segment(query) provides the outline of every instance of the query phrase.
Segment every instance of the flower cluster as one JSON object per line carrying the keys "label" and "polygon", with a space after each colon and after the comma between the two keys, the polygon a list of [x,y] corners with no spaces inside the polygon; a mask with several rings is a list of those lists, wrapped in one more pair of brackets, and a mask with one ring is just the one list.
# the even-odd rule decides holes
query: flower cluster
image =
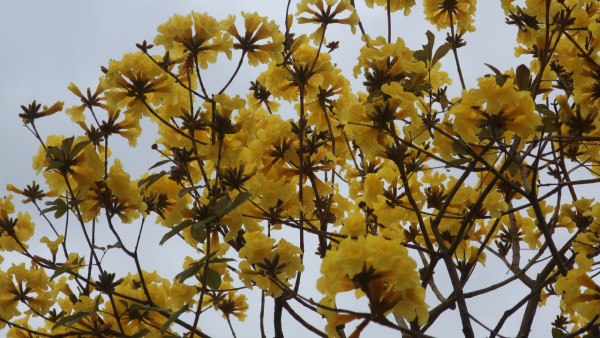
{"label": "flower cluster", "polygon": [[[32,166],[45,182],[21,188],[8,184],[6,190],[19,195],[42,215],[48,227],[35,227],[29,214],[17,211],[11,196],[0,198],[0,263],[11,265],[0,269],[0,327],[9,326],[8,336],[207,336],[215,328],[204,319],[211,311],[224,318],[233,336],[238,322],[250,317],[265,332],[265,318],[273,318],[274,336],[284,336],[283,311],[318,336],[358,337],[368,325],[380,325],[408,336],[423,336],[454,308],[465,336],[474,338],[480,318],[471,306],[481,295],[513,297],[506,287],[520,288],[527,297],[513,299],[518,306],[527,304],[518,332],[504,333],[505,316],[513,312],[501,308],[495,334],[527,336],[537,306],[549,306],[551,296],[561,301],[552,336],[597,334],[600,286],[595,270],[600,256],[600,204],[582,188],[600,184],[600,55],[600,5],[590,0],[501,2],[507,23],[518,27],[516,55],[529,54],[531,61],[503,71],[492,64],[471,89],[460,64],[467,32],[475,31],[475,0],[424,0],[425,19],[439,30],[447,30],[447,39],[440,44],[429,30],[424,32],[422,49],[411,49],[391,26],[399,10],[408,16],[415,0],[367,0],[360,4],[380,11],[387,20],[388,36],[377,36],[360,20],[364,8],[349,0],[298,0],[295,14],[286,15],[284,26],[255,12],[217,19],[205,13],[176,14],[159,27],[153,44],[137,43],[138,51],[108,62],[95,90],[67,86],[78,102],[65,110],[76,128],[75,135],[41,135],[40,121],[63,110],[61,100],[48,107],[33,101],[19,115],[40,144]],[[144,145],[156,158],[144,174],[132,174],[130,166],[135,156],[116,148],[123,139],[134,148],[148,130],[157,130],[153,143]],[[350,29],[347,39],[361,46],[353,69],[344,69],[346,41],[334,41],[335,28]],[[169,280],[154,259],[167,257],[170,266],[179,269]],[[231,73],[210,78],[211,70],[234,58]],[[238,82],[248,66],[257,67],[257,77],[240,87]],[[460,81],[453,82],[445,68],[454,65]],[[325,317],[327,323],[312,324],[307,314]],[[323,296],[318,302],[309,292],[316,289]],[[15,264],[13,257],[22,257],[27,263]],[[355,299],[343,294],[354,290]]]}

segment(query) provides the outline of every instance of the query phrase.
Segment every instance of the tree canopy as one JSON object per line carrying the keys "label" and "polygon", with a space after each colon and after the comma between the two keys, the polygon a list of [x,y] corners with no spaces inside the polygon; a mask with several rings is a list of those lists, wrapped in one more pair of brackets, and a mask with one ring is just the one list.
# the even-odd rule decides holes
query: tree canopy
{"label": "tree canopy", "polygon": [[[593,191],[600,182],[600,55],[600,3],[589,0],[501,0],[506,24],[517,28],[514,65],[507,69],[490,64],[471,89],[466,87],[460,55],[475,28],[476,0],[423,0],[422,5],[427,23],[446,34],[444,42],[427,30],[420,49],[411,50],[393,26],[392,13],[410,14],[415,0],[356,0],[385,14],[386,35],[374,36],[363,25],[355,0],[289,0],[284,22],[245,12],[219,19],[205,13],[176,14],[161,25],[153,41],[138,42],[134,51],[102,67],[97,87],[84,90],[72,83],[67,87],[81,102],[65,109],[62,100],[48,106],[35,101],[22,106],[18,116],[40,145],[32,164],[40,178],[23,188],[7,184],[6,189],[33,206],[40,216],[22,212],[11,194],[0,199],[0,325],[10,337],[136,337],[283,336],[296,334],[287,328],[292,321],[303,328],[303,335],[358,337],[369,326],[407,337],[425,337],[442,318],[458,318],[448,334],[474,337],[478,331],[493,337],[528,336],[540,307],[552,307],[556,317],[544,324],[552,337],[592,337],[600,334],[600,289],[598,271],[600,248],[600,208]],[[116,157],[124,139],[132,147],[142,147],[154,164],[138,178],[127,172],[127,157]],[[73,135],[43,135],[37,127],[63,110],[73,122]],[[180,273],[169,277],[144,251],[176,242],[168,258]],[[474,305],[492,298],[501,297],[512,304],[491,321],[472,310]],[[350,39],[360,42],[360,54],[352,70],[338,67],[347,56],[335,52]],[[257,66],[260,72],[243,94],[233,89],[242,72]],[[136,144],[143,130],[156,130],[153,144]],[[231,63],[233,72],[207,77],[207,72]],[[258,323],[257,332],[247,332],[244,321]],[[117,253],[119,269],[104,256]],[[330,30],[341,28],[354,35],[332,35]],[[30,242],[42,233],[43,250]],[[488,274],[502,276],[493,282],[479,277]],[[310,27],[310,34],[300,34],[298,27]],[[504,325],[518,316],[515,328]]]}

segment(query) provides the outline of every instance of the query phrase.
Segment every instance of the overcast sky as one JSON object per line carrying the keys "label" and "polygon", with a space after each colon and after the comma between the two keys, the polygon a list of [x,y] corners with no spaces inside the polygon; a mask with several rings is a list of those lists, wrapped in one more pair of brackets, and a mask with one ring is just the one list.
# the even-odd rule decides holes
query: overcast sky
{"label": "overcast sky", "polygon": [[[256,11],[281,23],[285,12],[285,1],[279,0],[163,1],[131,1],[34,0],[0,1],[0,63],[2,78],[0,82],[0,178],[0,196],[6,195],[5,184],[9,182],[21,187],[32,181],[31,159],[39,145],[25,128],[17,115],[21,112],[20,105],[26,105],[35,99],[40,103],[50,105],[58,100],[65,101],[65,108],[77,103],[74,96],[66,88],[71,81],[83,90],[88,87],[96,88],[101,66],[107,65],[109,59],[119,59],[124,53],[135,51],[135,44],[144,40],[151,42],[156,34],[156,27],[175,13],[186,14],[192,11],[207,12],[220,20],[230,13],[237,14],[241,11]],[[476,23],[477,31],[466,35],[468,46],[459,51],[467,86],[475,85],[477,77],[489,72],[483,63],[491,63],[502,71],[525,62],[516,60],[513,55],[514,29],[505,27],[503,14],[497,1],[484,1],[479,3]],[[421,8],[415,8],[407,19],[399,13],[394,16],[394,35],[404,38],[408,46],[415,49],[426,42],[425,33],[428,29],[434,31],[424,20]],[[327,39],[341,41],[341,55],[350,55],[344,59],[339,59],[340,54],[332,56],[349,76],[357,55],[351,52],[359,49],[359,35],[352,37],[345,26],[335,32],[343,35]],[[500,314],[515,303],[503,303],[502,297],[494,296],[481,306],[474,306],[476,316],[490,326],[495,326]],[[130,155],[124,162],[125,167],[142,171],[158,159],[145,157],[154,138],[150,135],[139,142],[138,148],[128,151]],[[385,33],[385,13],[381,9],[376,12],[361,7],[359,13],[368,33],[373,36]],[[68,123],[68,118],[51,117],[52,123],[42,120],[41,129],[42,135],[57,134],[71,135],[79,132]],[[532,336],[545,336],[550,332],[549,323],[556,313],[552,312],[537,319]],[[458,325],[458,314],[437,326],[428,334],[444,336],[446,325]],[[451,58],[447,57],[444,61],[454,83],[452,92],[456,94],[460,84]],[[257,321],[256,316],[250,314],[245,324],[234,323],[238,330]],[[251,78],[242,79],[238,88],[246,89]],[[437,46],[442,43],[445,36],[444,32],[438,34]],[[479,337],[486,332],[473,322]],[[497,278],[506,278],[503,270]],[[304,331],[300,330],[297,336],[304,337]],[[492,309],[491,304],[496,304],[499,308]],[[511,329],[507,323],[504,329]]]}

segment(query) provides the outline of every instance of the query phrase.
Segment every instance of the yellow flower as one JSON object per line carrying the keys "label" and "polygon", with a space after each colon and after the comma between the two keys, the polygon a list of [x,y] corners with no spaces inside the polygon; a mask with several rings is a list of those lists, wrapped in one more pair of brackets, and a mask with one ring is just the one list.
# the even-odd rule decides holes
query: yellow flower
{"label": "yellow flower", "polygon": [[419,99],[411,92],[405,91],[403,87],[397,82],[394,82],[390,84],[386,83],[381,86],[381,91],[389,96],[389,98],[382,100],[378,100],[371,105],[368,109],[371,110],[375,109],[384,112],[389,112],[394,120],[411,121],[406,124],[411,125],[418,124],[421,120],[418,116],[415,104]]}
{"label": "yellow flower", "polygon": [[[534,213],[533,209],[531,208],[527,210],[530,217],[523,217],[518,211],[515,216],[519,230],[523,233],[523,241],[528,244],[529,248],[533,250],[542,246],[542,242],[540,240],[542,234],[535,222],[533,217]],[[502,218],[503,223],[508,227],[509,226],[509,221],[507,215]],[[542,201],[543,204],[546,201]],[[542,204],[542,210],[544,207]]]}
{"label": "yellow flower", "polygon": [[27,187],[23,190],[17,188],[11,184],[7,184],[6,188],[8,192],[9,191],[22,195],[27,198],[21,201],[25,204],[34,201],[42,200],[45,197],[57,197],[57,192],[53,191],[44,192],[34,180],[31,185],[27,185]]}
{"label": "yellow flower", "polygon": [[352,236],[364,236],[366,232],[367,228],[366,222],[363,215],[357,212],[353,212],[348,215],[343,221],[343,226],[340,232],[342,234]]}
{"label": "yellow flower", "polygon": [[183,69],[189,69],[193,67],[196,60],[202,69],[206,69],[209,63],[216,63],[218,53],[225,53],[230,60],[231,56],[232,41],[229,35],[225,34],[221,31],[221,24],[211,16],[205,13],[199,13],[193,12],[185,16],[177,14],[173,16],[165,23],[158,27],[159,34],[154,39],[155,44],[164,46],[167,52],[169,52],[172,59],[177,60],[185,57]]}
{"label": "yellow flower", "polygon": [[[390,7],[390,11],[394,12],[403,9],[405,16],[410,14],[411,7],[415,5],[415,0],[389,0]],[[373,8],[374,4],[381,6],[385,6],[387,9],[388,0],[365,0],[366,5],[370,8]]]}
{"label": "yellow flower", "polygon": [[421,181],[428,184],[432,187],[441,187],[446,180],[447,179],[447,175],[443,173],[437,172],[438,171],[435,172],[431,170],[424,171],[424,175]]}
{"label": "yellow flower", "polygon": [[33,222],[31,222],[31,216],[27,213],[19,212],[18,217],[15,219],[9,216],[14,213],[14,205],[11,201],[13,195],[8,195],[10,196],[0,199],[0,251],[16,251],[21,252],[29,247],[24,243],[30,239],[34,232],[35,226]]}
{"label": "yellow flower", "polygon": [[368,203],[377,201],[378,197],[382,195],[384,190],[383,187],[384,186],[383,182],[375,173],[370,173],[365,176],[364,189],[364,200]]}
{"label": "yellow flower", "polygon": [[[282,62],[283,43],[285,39],[284,35],[280,31],[274,20],[269,21],[264,17],[259,16],[258,13],[249,13],[241,12],[244,19],[244,25],[245,31],[243,35],[239,33],[235,25],[235,16],[231,15],[222,22],[224,29],[238,41],[232,45],[234,49],[240,49],[248,55],[248,64],[256,66],[260,63],[267,63],[272,60],[276,62]],[[259,41],[271,38],[271,42],[265,42],[261,45]]]}
{"label": "yellow flower", "polygon": [[452,25],[458,25],[458,33],[462,34],[467,31],[471,32],[476,30],[473,25],[476,8],[476,0],[454,0],[450,1],[444,0],[425,0],[423,4],[425,16],[428,21],[436,26],[438,30],[444,29]]}
{"label": "yellow flower", "polygon": [[253,184],[248,188],[250,193],[254,196],[261,196],[260,203],[261,207],[267,210],[277,204],[279,200],[286,202],[294,197],[295,197],[295,188],[291,185],[286,177],[282,177],[278,179],[274,178],[268,177],[261,173],[257,173]]}
{"label": "yellow flower", "polygon": [[124,171],[121,162],[117,159],[116,159],[108,174],[108,178],[106,181],[106,185],[118,199],[118,204],[112,205],[110,212],[119,216],[124,223],[131,223],[133,219],[137,219],[140,215],[145,216],[147,207],[143,200],[142,196],[136,183],[130,180],[130,175]]}
{"label": "yellow flower", "polygon": [[[136,119],[140,119],[142,115],[152,116],[148,110],[147,106],[161,106],[168,102],[170,105],[177,104],[183,90],[180,86],[174,85],[174,80],[161,68],[146,55],[141,52],[125,54],[121,60],[110,62],[106,75],[101,78],[101,84],[104,89],[108,109],[117,110],[126,107],[125,113],[132,116]],[[157,62],[161,62],[161,57],[155,56]]]}
{"label": "yellow flower", "polygon": [[102,296],[94,299],[88,296],[83,295],[79,297],[78,301],[74,304],[73,309],[74,312],[89,312],[93,310],[96,306],[96,302],[98,302],[98,304],[102,304],[103,302]]}
{"label": "yellow flower", "polygon": [[[15,288],[13,282],[13,276],[0,270],[0,316],[2,319],[10,321],[12,317],[18,316],[21,312],[17,308],[18,304],[18,300],[15,295],[11,293]],[[2,322],[1,326],[4,327],[5,323]]]}
{"label": "yellow flower", "polygon": [[[576,246],[577,255],[574,260],[577,266],[570,270],[566,276],[559,276],[555,284],[556,293],[561,296],[561,307],[567,313],[573,314],[577,313],[587,320],[591,320],[597,315],[600,310],[600,286],[588,275],[592,272],[592,266],[594,262],[593,258],[588,257],[585,251],[577,252],[586,245]],[[584,239],[587,233],[580,233],[576,240],[579,243],[583,244],[588,241]]]}
{"label": "yellow flower", "polygon": [[[73,253],[70,253],[66,262],[62,263],[58,263],[57,265],[67,268],[74,272],[76,272],[82,268],[86,266],[85,261],[85,259],[81,257],[76,253],[72,252]],[[74,279],[75,277],[71,275],[70,274],[69,279]]]}
{"label": "yellow flower", "polygon": [[179,192],[181,188],[175,181],[171,180],[165,175],[149,186],[142,185],[142,188],[145,187],[144,192],[145,200],[148,206],[148,212],[154,212],[161,217],[156,218],[156,223],[160,223],[164,226],[169,228],[180,222],[184,218],[184,214],[189,210],[187,206],[191,199],[189,195],[179,196]]}
{"label": "yellow flower", "polygon": [[340,121],[340,123],[345,125],[344,129],[349,139],[354,141],[361,149],[364,154],[371,160],[377,154],[385,151],[385,147],[388,142],[384,134],[375,128],[369,127],[374,123],[366,114],[367,99],[366,95],[359,97],[358,101],[355,97],[343,96],[338,100],[337,105],[334,109],[336,116]]}
{"label": "yellow flower", "polygon": [[593,132],[597,132],[599,126],[597,117],[598,115],[598,108],[593,106],[593,102],[586,103],[581,105],[577,104],[573,110],[565,95],[559,95],[556,99],[559,104],[560,108],[559,114],[562,128],[560,129],[565,133],[575,137],[586,136]]}
{"label": "yellow flower", "polygon": [[270,91],[262,84],[265,82],[265,73],[261,73],[255,82],[251,82],[251,87],[249,88],[251,92],[247,94],[247,100],[249,109],[253,111],[260,109],[262,103],[268,111],[272,113],[277,111],[280,105],[277,101],[270,100],[271,95]]}
{"label": "yellow flower", "polygon": [[268,257],[276,240],[272,238],[266,236],[260,232],[252,232],[244,234],[244,239],[246,240],[246,244],[239,252],[240,257],[246,258],[249,262],[253,263],[262,261],[263,257]]}
{"label": "yellow flower", "polygon": [[[546,8],[547,0],[525,0],[526,7],[523,9],[526,14],[533,16],[540,22],[544,22],[546,14]],[[558,14],[563,8],[560,2],[549,1],[550,6],[549,11],[550,18]]]}
{"label": "yellow flower", "polygon": [[[171,308],[171,302],[169,298],[169,292],[171,288],[170,282],[166,279],[161,277],[155,272],[150,273],[142,270],[146,287],[141,287],[141,279],[137,274],[133,275],[129,274],[122,279],[122,283],[115,287],[115,292],[124,295],[145,301],[147,298],[145,292],[146,289],[151,296],[154,304],[158,307],[166,309]],[[127,334],[132,335],[144,329],[150,330],[152,337],[160,337],[160,329],[168,319],[156,311],[148,310],[137,310],[133,309],[129,310],[126,304],[130,305],[132,301],[115,296],[115,303],[116,310],[120,315],[121,324]],[[107,313],[103,317],[107,324],[111,324],[114,329],[119,330],[116,324],[112,306],[107,301],[103,310]]]}
{"label": "yellow flower", "polygon": [[296,100],[299,96],[299,89],[304,88],[304,98],[316,98],[320,92],[319,88],[327,88],[332,83],[337,82],[332,73],[333,66],[331,62],[331,56],[323,52],[319,53],[317,60],[317,49],[305,43],[301,43],[291,55],[289,59],[289,65],[282,65],[274,61],[270,63],[265,75],[266,81],[263,85],[275,96],[289,101]]}
{"label": "yellow flower", "polygon": [[40,240],[41,243],[45,243],[51,252],[53,256],[54,257],[55,257],[58,250],[58,246],[64,241],[64,237],[63,235],[59,235],[56,240],[52,241],[46,236],[42,237]]}
{"label": "yellow flower", "polygon": [[44,270],[33,266],[27,269],[24,263],[17,265],[13,264],[5,273],[0,273],[0,316],[4,319],[8,320],[14,316],[21,314],[16,305],[20,302],[26,303],[31,309],[25,312],[28,313],[35,311],[41,315],[45,315],[53,304],[57,291],[52,289],[53,284],[49,279]]}
{"label": "yellow flower", "polygon": [[77,123],[85,121],[85,117],[83,113],[86,108],[90,109],[90,111],[94,107],[99,107],[105,109],[107,108],[105,104],[101,102],[105,100],[105,98],[100,96],[103,91],[101,84],[99,83],[93,95],[88,87],[87,91],[87,95],[85,97],[80,90],[74,83],[70,83],[67,88],[74,94],[79,97],[82,104],[78,106],[74,106],[70,108],[66,109],[65,113],[71,117],[71,121]]}
{"label": "yellow flower", "polygon": [[386,239],[380,236],[367,235],[366,237],[361,236],[356,239],[347,238],[342,241],[336,250],[330,250],[322,261],[321,270],[322,276],[317,283],[318,290],[325,295],[325,299],[335,302],[336,294],[353,288],[357,289],[357,297],[366,296],[370,302],[372,311],[379,311],[373,315],[386,315],[392,312],[403,316],[410,321],[417,319],[420,324],[425,323],[428,318],[427,304],[425,302],[425,291],[420,285],[420,279],[416,263],[408,254],[408,250],[396,241]]}
{"label": "yellow flower", "polygon": [[557,226],[566,227],[571,233],[576,227],[584,232],[595,220],[595,214],[591,206],[595,199],[580,198],[579,200],[575,201],[571,204],[565,204],[561,206],[561,210]]}
{"label": "yellow flower", "polygon": [[[42,169],[46,169],[52,165],[53,169],[44,171],[43,175],[49,188],[58,195],[68,190],[65,180],[65,175],[74,194],[80,196],[84,195],[92,183],[101,179],[104,172],[104,166],[100,158],[93,145],[89,144],[85,146],[76,154],[65,154],[62,148],[69,143],[73,146],[68,149],[72,149],[78,144],[89,141],[87,137],[81,136],[74,139],[72,138],[67,139],[63,136],[50,135],[45,142],[46,148],[40,146],[38,153],[33,159],[33,167],[39,175]],[[50,151],[51,147],[55,149]]]}
{"label": "yellow flower", "polygon": [[274,246],[275,239],[268,237],[261,232],[250,232],[243,235],[246,241],[246,245],[239,251],[239,256],[244,259],[239,265],[239,275],[241,280],[248,288],[252,288],[253,284],[265,291],[267,295],[280,296],[283,292],[283,286],[290,286],[289,280],[295,278],[297,273],[304,270],[300,257],[302,250],[283,239],[282,239]]}
{"label": "yellow flower", "polygon": [[109,119],[101,121],[100,130],[105,138],[112,134],[117,134],[127,139],[131,147],[135,147],[137,144],[137,139],[140,135],[142,131],[139,121],[140,120],[126,114],[121,122],[117,122],[120,116],[120,110],[107,109]]}
{"label": "yellow flower", "polygon": [[[320,25],[318,29],[310,35],[316,45],[325,42],[324,36],[326,27],[330,24],[336,23],[349,25],[353,34],[355,34],[359,19],[350,0],[303,0],[302,2],[298,3],[296,16],[299,24],[308,23],[315,23]],[[339,14],[347,10],[351,13],[348,17],[341,19],[335,17]],[[301,17],[299,16],[305,13],[310,15],[310,17]],[[312,9],[309,5],[315,6],[318,10]]]}
{"label": "yellow flower", "polygon": [[18,115],[23,119],[24,124],[34,123],[36,119],[54,114],[59,111],[63,109],[64,102],[58,101],[54,104],[52,106],[48,107],[44,105],[41,112],[40,110],[41,104],[37,104],[35,100],[31,103],[27,107],[23,105],[21,107],[24,112]]}
{"label": "yellow flower", "polygon": [[379,95],[383,85],[398,82],[408,81],[407,74],[414,74],[413,86],[417,86],[426,76],[427,70],[424,62],[416,60],[413,56],[414,52],[408,48],[403,40],[399,38],[393,43],[388,43],[384,37],[380,36],[373,40],[370,36],[366,35],[362,38],[366,45],[361,48],[357,64],[353,70],[355,78],[362,72],[366,79],[365,84],[367,91],[371,94]]}
{"label": "yellow flower", "polygon": [[[29,330],[33,331],[33,329],[29,323],[31,317],[31,313],[26,316],[15,320],[12,322],[17,325],[10,328],[6,334],[6,338],[28,338],[33,337]],[[5,323],[1,321],[0,327],[4,327]],[[35,331],[39,332],[43,332],[43,330],[35,329]],[[22,327],[28,330],[21,329],[20,327]]]}
{"label": "yellow flower", "polygon": [[490,217],[497,218],[501,216],[503,212],[507,210],[508,206],[506,202],[502,200],[502,193],[495,191],[491,191],[485,198],[482,205],[483,209],[489,212]]}
{"label": "yellow flower", "polygon": [[450,113],[455,116],[454,129],[464,141],[471,143],[478,143],[480,138],[503,138],[506,131],[510,131],[508,138],[513,132],[525,140],[533,136],[537,128],[541,123],[541,118],[535,111],[535,105],[528,91],[518,91],[514,88],[512,79],[508,79],[501,87],[497,84],[495,78],[490,76],[486,78],[479,78],[479,89],[463,90],[461,101],[450,108]]}
{"label": "yellow flower", "polygon": [[241,294],[232,291],[227,293],[227,297],[220,300],[215,304],[215,308],[216,308],[222,312],[224,318],[228,318],[232,315],[236,317],[241,321],[244,321],[246,317],[246,312],[248,309],[247,299],[245,295]]}
{"label": "yellow flower", "polygon": [[175,279],[172,285],[169,293],[172,305],[171,309],[175,311],[181,308],[186,304],[192,303],[194,295],[196,295],[197,291],[195,287],[184,284],[179,282],[179,279]]}

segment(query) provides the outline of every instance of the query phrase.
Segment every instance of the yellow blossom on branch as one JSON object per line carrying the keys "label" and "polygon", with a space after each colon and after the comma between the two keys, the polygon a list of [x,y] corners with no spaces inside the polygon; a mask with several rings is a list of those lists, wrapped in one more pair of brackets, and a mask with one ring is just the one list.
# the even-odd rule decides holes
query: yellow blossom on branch
{"label": "yellow blossom on branch", "polygon": [[494,139],[506,137],[505,133],[509,132],[507,136],[517,135],[524,139],[530,138],[535,133],[536,129],[541,123],[541,118],[535,111],[535,105],[528,91],[518,91],[514,88],[512,79],[508,79],[502,86],[498,85],[494,77],[479,78],[479,88],[463,92],[461,100],[451,108],[450,113],[455,116],[454,129],[464,141],[471,143],[479,143],[480,139],[489,138]]}
{"label": "yellow blossom on branch", "polygon": [[476,0],[425,0],[423,4],[425,15],[428,21],[436,26],[438,30],[444,29],[452,25],[457,25],[459,34],[462,34],[468,31],[472,32],[476,29],[473,25],[476,8]]}
{"label": "yellow blossom on branch", "polygon": [[409,15],[412,7],[416,4],[414,0],[389,0],[391,1],[385,0],[365,0],[366,5],[372,9],[375,4],[381,6],[385,6],[387,10],[388,2],[390,6],[389,9],[392,13],[393,12],[404,9],[404,15]]}
{"label": "yellow blossom on branch", "polygon": [[325,299],[334,300],[338,293],[354,289],[362,291],[358,295],[365,295],[368,299],[373,315],[386,315],[391,312],[405,317],[411,321],[416,319],[421,323],[425,322],[428,316],[427,305],[424,300],[425,292],[421,287],[418,273],[415,271],[416,263],[409,257],[406,249],[393,240],[387,240],[380,236],[367,235],[366,237],[360,236],[356,239],[348,238],[342,241],[336,250],[329,251],[322,264],[321,269],[322,276],[317,283],[317,288],[325,295]]}
{"label": "yellow blossom on branch", "polygon": [[[330,24],[345,24],[349,25],[353,34],[356,32],[356,26],[359,20],[358,16],[355,12],[350,0],[303,0],[302,2],[298,3],[296,16],[299,24],[310,23],[320,24],[319,28],[314,32],[310,36],[315,44],[320,44],[325,43],[325,29]],[[351,12],[347,18],[339,18],[336,16],[345,11]],[[310,17],[305,17],[299,16],[306,13]],[[316,9],[311,8],[311,5],[316,7]]]}
{"label": "yellow blossom on branch", "polygon": [[[274,21],[269,21],[265,18],[260,16],[256,13],[247,13],[241,12],[244,19],[244,33],[240,34],[235,24],[235,16],[231,15],[221,23],[226,31],[238,41],[232,45],[234,49],[240,49],[248,55],[248,63],[253,66],[257,66],[260,63],[267,63],[271,60],[281,60],[282,56],[284,36],[280,31]],[[272,39],[270,42],[260,40]]]}
{"label": "yellow blossom on branch", "polygon": [[158,27],[159,34],[154,38],[154,43],[158,45],[163,45],[173,59],[178,60],[185,57],[184,68],[191,69],[196,60],[202,69],[206,69],[209,63],[216,63],[218,53],[225,53],[229,59],[231,57],[232,41],[229,35],[223,33],[221,29],[221,23],[206,13],[201,13],[193,12],[185,16],[179,15],[175,15],[166,22]]}

